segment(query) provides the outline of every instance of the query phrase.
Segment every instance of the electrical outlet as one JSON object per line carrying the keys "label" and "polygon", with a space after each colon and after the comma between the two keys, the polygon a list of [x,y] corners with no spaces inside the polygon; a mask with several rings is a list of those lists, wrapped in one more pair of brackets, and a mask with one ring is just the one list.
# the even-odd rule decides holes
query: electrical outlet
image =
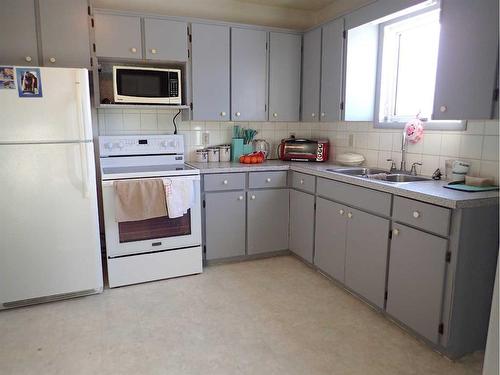
{"label": "electrical outlet", "polygon": [[205,146],[209,145],[210,141],[210,133],[208,132],[203,132],[202,135],[202,144]]}
{"label": "electrical outlet", "polygon": [[349,134],[348,142],[348,146],[350,147],[354,147],[354,134]]}

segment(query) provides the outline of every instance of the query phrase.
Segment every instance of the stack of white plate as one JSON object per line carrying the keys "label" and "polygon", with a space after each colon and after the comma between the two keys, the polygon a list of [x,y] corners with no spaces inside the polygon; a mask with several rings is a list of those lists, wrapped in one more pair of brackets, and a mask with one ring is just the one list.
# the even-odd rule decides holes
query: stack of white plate
{"label": "stack of white plate", "polygon": [[342,153],[344,154],[339,154],[336,159],[337,162],[342,165],[349,166],[358,166],[362,164],[365,160],[364,156],[360,154],[352,153]]}

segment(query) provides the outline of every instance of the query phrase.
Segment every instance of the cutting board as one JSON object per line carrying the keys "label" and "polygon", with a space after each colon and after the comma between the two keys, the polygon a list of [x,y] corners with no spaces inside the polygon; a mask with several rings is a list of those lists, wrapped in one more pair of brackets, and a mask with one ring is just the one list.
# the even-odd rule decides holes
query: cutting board
{"label": "cutting board", "polygon": [[499,190],[499,186],[485,186],[483,187],[473,186],[462,184],[450,184],[448,185],[444,185],[444,188],[461,191],[470,192],[479,192],[492,191]]}

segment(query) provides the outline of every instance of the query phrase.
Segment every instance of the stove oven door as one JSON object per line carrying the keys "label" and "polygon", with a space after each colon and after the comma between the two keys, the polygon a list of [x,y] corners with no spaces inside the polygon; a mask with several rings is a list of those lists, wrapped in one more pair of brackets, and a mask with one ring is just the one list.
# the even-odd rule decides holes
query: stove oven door
{"label": "stove oven door", "polygon": [[197,246],[201,246],[201,216],[200,193],[200,175],[181,177],[193,179],[195,195],[195,204],[183,217],[171,219],[167,217],[163,217],[144,220],[118,223],[115,218],[115,190],[112,181],[103,181],[103,203],[107,256],[112,257],[176,249]]}

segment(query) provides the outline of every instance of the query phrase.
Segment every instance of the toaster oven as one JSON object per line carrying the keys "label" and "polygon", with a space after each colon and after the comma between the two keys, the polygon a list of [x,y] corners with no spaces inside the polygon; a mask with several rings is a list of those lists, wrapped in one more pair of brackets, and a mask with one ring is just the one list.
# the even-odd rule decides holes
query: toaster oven
{"label": "toaster oven", "polygon": [[329,140],[311,140],[292,137],[288,139],[283,139],[280,144],[278,150],[278,158],[285,161],[313,161],[322,162],[328,160],[329,152]]}

